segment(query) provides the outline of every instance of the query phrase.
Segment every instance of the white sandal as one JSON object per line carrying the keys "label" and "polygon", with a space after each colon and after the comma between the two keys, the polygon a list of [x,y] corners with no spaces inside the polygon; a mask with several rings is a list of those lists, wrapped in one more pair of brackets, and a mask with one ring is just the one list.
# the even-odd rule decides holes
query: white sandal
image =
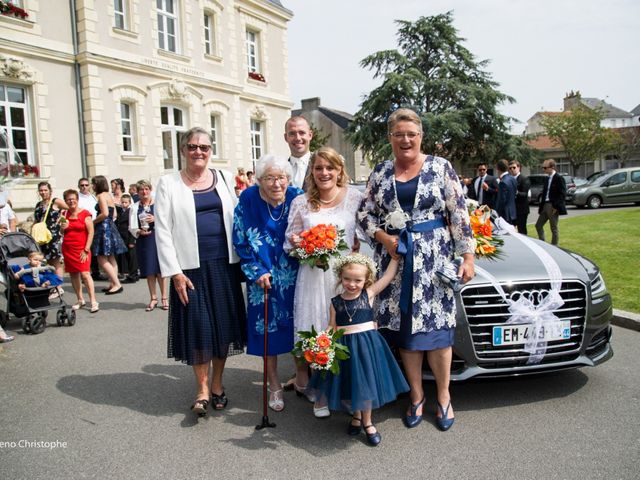
{"label": "white sandal", "polygon": [[72,306],[72,310],[78,310],[86,306],[86,301],[82,300],[83,301],[79,301]]}
{"label": "white sandal", "polygon": [[277,412],[283,411],[284,407],[283,391],[284,390],[280,389],[274,392],[269,389],[269,399],[268,404],[271,409]]}

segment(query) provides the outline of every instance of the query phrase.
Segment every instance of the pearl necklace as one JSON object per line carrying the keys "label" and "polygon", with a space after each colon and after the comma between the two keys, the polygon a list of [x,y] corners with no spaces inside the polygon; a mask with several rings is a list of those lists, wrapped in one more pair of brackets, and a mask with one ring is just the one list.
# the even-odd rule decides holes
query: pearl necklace
{"label": "pearl necklace", "polygon": [[338,190],[336,194],[330,199],[328,200],[323,200],[322,198],[318,198],[321,203],[326,205],[334,202],[341,192],[341,190],[339,187]]}

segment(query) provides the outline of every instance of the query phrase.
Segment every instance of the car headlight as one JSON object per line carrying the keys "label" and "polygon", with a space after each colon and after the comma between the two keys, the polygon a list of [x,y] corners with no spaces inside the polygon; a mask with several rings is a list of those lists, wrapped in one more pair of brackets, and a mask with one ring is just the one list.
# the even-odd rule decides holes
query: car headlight
{"label": "car headlight", "polygon": [[591,293],[592,298],[600,297],[600,296],[604,295],[607,291],[605,283],[601,273],[599,271],[596,276],[590,281]]}

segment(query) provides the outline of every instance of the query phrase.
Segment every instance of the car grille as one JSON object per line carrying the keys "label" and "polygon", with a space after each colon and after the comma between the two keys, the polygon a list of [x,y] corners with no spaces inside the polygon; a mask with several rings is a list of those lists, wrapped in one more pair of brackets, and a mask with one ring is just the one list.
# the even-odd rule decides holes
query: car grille
{"label": "car grille", "polygon": [[[493,346],[492,341],[493,327],[506,324],[510,316],[507,305],[493,286],[469,286],[462,291],[462,299],[476,355],[481,366],[485,368],[500,368],[523,365],[527,363],[530,354],[523,350],[525,345],[511,345]],[[568,361],[577,358],[583,340],[586,314],[586,292],[585,285],[578,281],[562,282],[560,293],[565,303],[553,313],[561,320],[571,320],[571,333],[569,339],[548,341],[547,350],[541,364]],[[521,282],[501,285],[507,296],[516,291],[551,290],[549,282]]]}

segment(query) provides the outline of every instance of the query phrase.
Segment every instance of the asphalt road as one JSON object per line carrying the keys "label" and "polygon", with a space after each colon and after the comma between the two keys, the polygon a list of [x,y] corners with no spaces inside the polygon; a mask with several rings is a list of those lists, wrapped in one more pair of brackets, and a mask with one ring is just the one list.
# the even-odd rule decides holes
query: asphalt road
{"label": "asphalt road", "polygon": [[[589,479],[636,479],[640,447],[640,371],[637,367],[640,333],[614,327],[614,358],[599,367],[529,378],[468,382],[451,386],[457,422],[448,433],[437,431],[433,419],[434,385],[426,384],[428,421],[409,431],[399,421],[408,401],[406,397],[375,412],[374,418],[384,438],[381,447],[367,447],[364,437],[352,438],[345,434],[348,416],[335,413],[329,420],[315,420],[310,404],[291,393],[285,394],[286,409],[269,415],[278,427],[257,433],[254,427],[261,419],[261,360],[244,355],[229,358],[224,381],[230,401],[227,410],[197,421],[189,410],[195,388],[191,368],[166,358],[166,311],[143,312],[147,288],[141,282],[110,298],[100,294],[101,311],[93,316],[82,310],[74,327],[51,326],[38,336],[20,334],[19,322],[12,320],[7,329],[18,332],[15,342],[0,345],[0,479],[155,479],[240,478],[245,479],[446,478]],[[283,355],[280,368],[283,378],[293,370],[291,358]]]}

